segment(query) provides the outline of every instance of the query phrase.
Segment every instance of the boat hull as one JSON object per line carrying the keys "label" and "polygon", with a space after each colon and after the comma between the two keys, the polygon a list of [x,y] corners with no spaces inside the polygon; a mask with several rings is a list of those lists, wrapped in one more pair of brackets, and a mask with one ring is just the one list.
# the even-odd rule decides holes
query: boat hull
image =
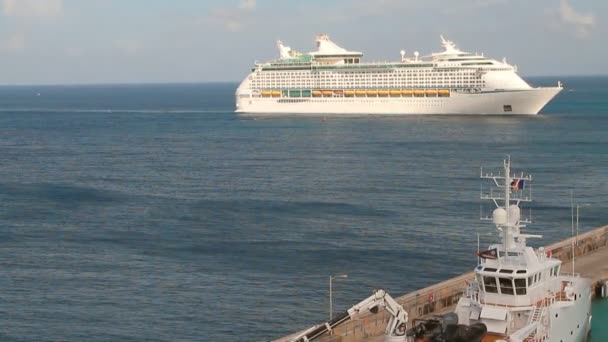
{"label": "boat hull", "polygon": [[588,279],[579,278],[574,291],[577,295],[576,300],[570,305],[557,305],[551,308],[549,312],[550,325],[549,342],[585,342],[590,331],[591,327],[591,300],[592,296],[591,289],[591,281]]}
{"label": "boat hull", "polygon": [[237,93],[236,100],[237,105],[236,112],[247,114],[299,114],[322,115],[395,115],[420,114],[494,115],[535,115],[564,88],[558,87],[534,88],[519,90],[480,92],[476,93],[468,93],[454,92],[448,97],[372,97],[274,98],[255,97],[251,95]]}

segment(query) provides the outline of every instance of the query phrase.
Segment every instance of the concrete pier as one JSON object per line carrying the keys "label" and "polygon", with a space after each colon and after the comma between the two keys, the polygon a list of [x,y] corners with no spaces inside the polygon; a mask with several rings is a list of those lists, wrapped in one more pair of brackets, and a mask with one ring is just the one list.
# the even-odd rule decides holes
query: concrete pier
{"label": "concrete pier", "polygon": [[[566,273],[571,273],[572,245],[574,244],[575,272],[592,279],[594,284],[598,281],[608,279],[608,226],[603,227],[545,247],[546,251],[550,252],[553,257],[562,260],[563,264],[561,270]],[[470,272],[400,297],[396,299],[408,312],[410,321],[420,318],[444,313],[453,310],[458,301],[462,296],[467,283],[474,279],[474,273]],[[334,341],[345,342],[368,341],[384,341],[384,331],[390,317],[383,311],[376,314],[365,314],[334,329],[333,334],[317,339],[317,341]],[[276,340],[283,342],[290,341],[291,335]]]}

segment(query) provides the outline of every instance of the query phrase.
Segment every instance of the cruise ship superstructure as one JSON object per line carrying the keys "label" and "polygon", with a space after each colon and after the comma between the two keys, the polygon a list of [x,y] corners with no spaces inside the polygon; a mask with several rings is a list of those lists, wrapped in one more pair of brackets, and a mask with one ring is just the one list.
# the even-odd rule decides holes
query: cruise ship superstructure
{"label": "cruise ship superstructure", "polygon": [[349,51],[337,45],[326,35],[319,35],[316,40],[317,52],[300,53],[286,46],[281,41],[277,42],[280,57],[274,61],[266,63],[256,63],[251,72],[242,82],[236,92],[236,111],[240,113],[281,114],[496,114],[504,115],[517,114],[536,114],[563,89],[560,83],[555,87],[533,88],[516,74],[517,68],[509,64],[505,60],[499,61],[459,50],[454,43],[441,37],[444,51],[422,57],[415,51],[411,57],[401,50],[401,60],[395,62],[365,63],[361,52]]}
{"label": "cruise ship superstructure", "polygon": [[[483,342],[507,341],[512,342],[582,342],[586,340],[591,327],[591,280],[574,274],[574,264],[564,264],[542,248],[534,249],[526,245],[526,239],[541,237],[522,233],[521,229],[529,222],[521,212],[520,203],[531,201],[531,194],[529,184],[531,177],[523,174],[512,175],[510,169],[510,160],[505,160],[504,173],[482,173],[482,178],[489,179],[492,184],[491,190],[482,195],[482,199],[492,201],[496,206],[491,218],[502,236],[502,243],[490,246],[488,250],[478,253],[481,261],[475,270],[476,280],[470,284],[465,296],[458,303],[455,312],[458,316],[458,323],[469,325],[483,323],[487,328],[488,333]],[[572,272],[568,275],[564,270]]]}

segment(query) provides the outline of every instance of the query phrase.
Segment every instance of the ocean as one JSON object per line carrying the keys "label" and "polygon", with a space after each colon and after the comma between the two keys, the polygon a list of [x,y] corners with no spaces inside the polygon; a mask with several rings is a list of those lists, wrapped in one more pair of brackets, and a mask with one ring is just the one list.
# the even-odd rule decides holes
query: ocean
{"label": "ocean", "polygon": [[[382,287],[394,297],[471,270],[476,264],[477,233],[484,247],[497,240],[494,226],[480,221],[479,167],[499,169],[506,154],[511,156],[514,170],[530,172],[534,176],[531,232],[545,237],[530,243],[543,246],[571,235],[570,197],[587,207],[581,208],[580,232],[607,224],[608,158],[608,77],[561,77],[567,89],[545,108],[541,115],[531,117],[433,116],[327,118],[286,116],[274,118],[258,118],[233,114],[235,84],[44,86],[0,86],[0,308],[0,341],[267,341],[328,319],[328,276],[346,273],[349,278],[334,280],[334,310],[344,310]],[[531,78],[533,85],[556,84],[558,78]],[[593,333],[593,341],[605,341],[608,337]]]}

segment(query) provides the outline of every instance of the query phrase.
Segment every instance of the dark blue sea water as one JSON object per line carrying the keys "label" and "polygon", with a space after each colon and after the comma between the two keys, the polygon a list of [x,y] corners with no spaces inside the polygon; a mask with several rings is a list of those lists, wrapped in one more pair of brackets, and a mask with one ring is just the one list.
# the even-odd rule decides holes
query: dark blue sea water
{"label": "dark blue sea water", "polygon": [[[561,78],[568,89],[536,117],[455,117],[259,118],[243,117],[233,114],[235,84],[93,86],[0,87],[0,341],[207,341],[268,340],[324,320],[328,314],[328,275],[346,273],[348,278],[335,281],[335,310],[345,309],[370,294],[372,289],[383,288],[396,296],[470,270],[475,265],[476,236],[479,232],[484,246],[495,241],[494,227],[479,222],[479,166],[500,167],[504,155],[511,154],[515,170],[527,170],[535,176],[532,232],[546,235],[538,246],[570,236],[570,193],[573,189],[576,202],[591,204],[581,209],[581,231],[608,223],[606,196],[608,189],[608,78]],[[535,84],[556,84],[556,78],[532,79]]]}

